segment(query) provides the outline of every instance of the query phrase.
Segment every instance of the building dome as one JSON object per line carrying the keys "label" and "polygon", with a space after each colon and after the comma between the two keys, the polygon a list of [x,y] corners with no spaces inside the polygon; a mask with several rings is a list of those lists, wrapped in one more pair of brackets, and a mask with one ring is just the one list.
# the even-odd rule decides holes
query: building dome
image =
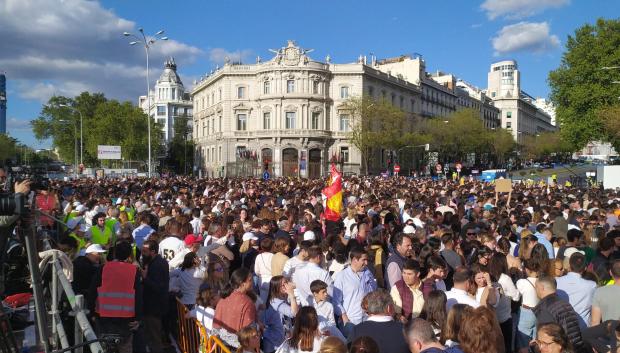
{"label": "building dome", "polygon": [[179,85],[183,85],[181,80],[176,71],[177,67],[174,59],[172,57],[165,61],[164,70],[159,78],[158,83],[169,83]]}

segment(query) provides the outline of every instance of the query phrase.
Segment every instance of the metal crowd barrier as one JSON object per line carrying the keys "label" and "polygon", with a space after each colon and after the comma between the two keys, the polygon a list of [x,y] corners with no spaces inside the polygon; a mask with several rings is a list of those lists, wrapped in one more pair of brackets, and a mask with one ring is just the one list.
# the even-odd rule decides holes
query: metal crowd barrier
{"label": "metal crowd barrier", "polygon": [[186,306],[177,299],[177,309],[179,325],[177,342],[178,348],[182,353],[231,353],[230,349],[215,335],[208,335],[205,327],[198,321],[194,318],[186,318],[189,311]]}

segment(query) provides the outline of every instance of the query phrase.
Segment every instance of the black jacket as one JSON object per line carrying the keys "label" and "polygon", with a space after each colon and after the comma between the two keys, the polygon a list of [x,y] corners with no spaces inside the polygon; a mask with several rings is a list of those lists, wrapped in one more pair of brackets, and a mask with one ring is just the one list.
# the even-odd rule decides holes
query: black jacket
{"label": "black jacket", "polygon": [[354,326],[351,334],[350,341],[353,341],[357,338],[363,336],[368,336],[375,340],[380,349],[380,353],[408,353],[410,352],[404,339],[403,330],[403,326],[400,322],[394,321],[382,322],[366,321]]}
{"label": "black jacket", "polygon": [[81,256],[76,258],[73,262],[73,277],[72,286],[75,294],[81,294],[87,296],[91,283],[95,277],[96,273],[100,266],[92,262],[85,256]]}
{"label": "black jacket", "polygon": [[155,316],[160,317],[167,313],[168,303],[169,279],[169,266],[167,261],[163,259],[160,255],[156,255],[147,266],[147,275],[144,279],[144,315]]}
{"label": "black jacket", "polygon": [[538,326],[539,325],[554,322],[560,325],[564,330],[576,353],[587,352],[582,337],[579,325],[579,316],[568,302],[563,300],[555,293],[544,297],[533,310],[536,316]]}

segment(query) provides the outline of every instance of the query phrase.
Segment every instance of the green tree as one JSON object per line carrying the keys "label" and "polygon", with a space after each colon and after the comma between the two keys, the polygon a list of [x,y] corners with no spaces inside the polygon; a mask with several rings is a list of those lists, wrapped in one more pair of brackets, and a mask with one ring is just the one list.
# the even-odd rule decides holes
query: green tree
{"label": "green tree", "polygon": [[620,105],[607,106],[599,111],[598,116],[604,128],[607,133],[608,139],[612,144],[615,147],[616,151],[620,151]]}
{"label": "green tree", "polygon": [[0,134],[0,162],[4,162],[7,159],[12,159],[16,157],[17,152],[16,152],[18,141],[12,137],[7,134]]}
{"label": "green tree", "polygon": [[[73,163],[76,150],[79,146],[80,124],[80,112],[82,117],[83,135],[84,163],[91,166],[101,164],[97,157],[97,145],[121,145],[122,157],[127,160],[139,160],[146,161],[148,157],[148,119],[141,109],[128,102],[122,102],[106,99],[103,94],[85,92],[74,98],[58,96],[52,97],[42,109],[40,116],[31,122],[36,139],[43,139],[51,138],[54,146],[58,148],[60,158],[65,161]],[[151,119],[151,128],[153,157],[161,150],[162,133],[160,127]],[[73,108],[64,107],[65,105]]]}
{"label": "green tree", "polygon": [[413,138],[406,133],[412,133],[411,117],[408,117],[406,113],[385,100],[375,100],[367,96],[361,97],[351,97],[345,102],[344,107],[351,115],[350,128],[348,135],[352,145],[360,151],[362,159],[362,168],[367,175],[371,162],[371,158],[374,150],[382,148],[394,151],[407,144],[408,139]]}
{"label": "green tree", "polygon": [[175,119],[173,127],[174,131],[173,137],[169,143],[168,156],[168,166],[172,167],[178,174],[183,174],[192,173],[194,162],[194,143],[191,134],[191,119],[185,115],[174,118]]}
{"label": "green tree", "polygon": [[556,116],[561,129],[562,137],[576,150],[585,146],[589,141],[598,140],[611,141],[617,151],[620,147],[619,140],[613,138],[603,124],[599,111],[616,103],[620,94],[620,85],[615,85],[612,81],[620,81],[620,69],[611,70],[603,69],[620,65],[620,19],[598,19],[595,25],[587,24],[577,29],[574,35],[568,37],[560,67],[549,73],[549,82],[551,89],[551,98],[556,106]]}
{"label": "green tree", "polygon": [[516,145],[512,134],[507,130],[502,128],[489,132],[487,142],[489,146],[498,165],[503,165],[508,154],[512,152]]}

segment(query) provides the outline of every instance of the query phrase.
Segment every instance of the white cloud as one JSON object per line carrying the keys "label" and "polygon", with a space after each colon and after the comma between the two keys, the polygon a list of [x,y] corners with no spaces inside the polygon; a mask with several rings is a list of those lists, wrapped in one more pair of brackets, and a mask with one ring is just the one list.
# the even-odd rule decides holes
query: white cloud
{"label": "white cloud", "polygon": [[228,59],[235,62],[241,61],[242,62],[247,62],[252,59],[254,53],[251,49],[246,49],[234,51],[229,51],[223,48],[212,48],[208,50],[208,58],[212,63],[217,64],[221,66]]}
{"label": "white cloud", "polygon": [[510,19],[521,19],[540,13],[549,8],[560,8],[570,3],[570,0],[485,0],[481,7],[486,12],[489,19],[493,20],[499,17],[504,17]]}
{"label": "white cloud", "polygon": [[550,28],[548,22],[535,23],[521,22],[516,24],[505,26],[498,32],[497,36],[492,39],[492,43],[496,56],[511,52],[527,51],[537,53],[547,52],[560,46],[560,39],[555,35],[550,34]]}
{"label": "white cloud", "polygon": [[[6,72],[9,79],[17,81],[18,93],[22,98],[45,101],[54,94],[76,95],[85,90],[104,93],[111,98],[135,101],[144,90],[145,57],[143,49],[129,46],[127,37],[121,36],[124,31],[137,33],[135,23],[119,17],[111,11],[102,7],[98,1],[74,0],[51,1],[47,0],[2,0],[0,5],[0,68]],[[204,55],[203,51],[196,47],[174,40],[156,42],[150,51],[151,68],[161,68],[165,59],[170,56],[175,57],[180,69]],[[151,79],[154,84],[157,73],[153,73]]]}
{"label": "white cloud", "polygon": [[24,131],[31,131],[30,122],[31,121],[19,119],[12,117],[7,119],[7,129],[9,132]]}

